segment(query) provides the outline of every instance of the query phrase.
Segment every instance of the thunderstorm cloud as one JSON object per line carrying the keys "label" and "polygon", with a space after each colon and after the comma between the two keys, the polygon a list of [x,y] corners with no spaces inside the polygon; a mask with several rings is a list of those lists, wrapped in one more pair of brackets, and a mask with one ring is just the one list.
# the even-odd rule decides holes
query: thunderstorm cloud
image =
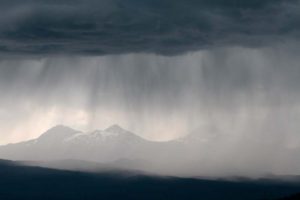
{"label": "thunderstorm cloud", "polygon": [[75,54],[96,55],[147,52],[160,54],[171,55],[217,46],[238,45],[255,47],[289,39],[295,39],[299,38],[300,16],[300,4],[298,0],[253,0],[249,1],[239,0],[126,0],[27,0],[2,0],[0,4],[0,52],[5,55],[10,54]]}

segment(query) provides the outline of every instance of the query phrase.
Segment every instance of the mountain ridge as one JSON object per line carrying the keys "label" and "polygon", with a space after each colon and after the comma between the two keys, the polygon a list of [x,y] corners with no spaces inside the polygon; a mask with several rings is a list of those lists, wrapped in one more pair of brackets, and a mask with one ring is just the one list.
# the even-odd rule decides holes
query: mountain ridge
{"label": "mountain ridge", "polygon": [[118,125],[115,124],[103,130],[97,130],[87,133],[73,129],[63,125],[58,125],[53,127],[46,131],[38,137],[34,139],[13,144],[4,145],[0,146],[0,158],[16,160],[40,160],[47,159],[51,160],[68,159],[87,159],[91,161],[102,161],[104,162],[116,160],[123,158],[127,159],[132,156],[135,158],[139,159],[143,158],[143,155],[147,154],[144,149],[149,150],[153,148],[146,146],[151,146],[156,142],[149,141],[133,133],[122,128]]}

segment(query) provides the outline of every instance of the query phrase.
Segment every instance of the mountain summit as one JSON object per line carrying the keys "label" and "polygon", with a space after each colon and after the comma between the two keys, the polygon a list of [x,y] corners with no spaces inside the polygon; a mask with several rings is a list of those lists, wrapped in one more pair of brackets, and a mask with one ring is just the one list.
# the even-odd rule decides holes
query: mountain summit
{"label": "mountain summit", "polygon": [[104,131],[109,132],[115,133],[116,132],[128,132],[125,130],[117,124],[115,124],[105,129]]}
{"label": "mountain summit", "polygon": [[[90,132],[83,132],[61,125],[55,126],[44,133],[36,139],[10,145],[0,146],[0,158],[12,160],[29,160],[40,161],[63,160],[80,160],[105,163],[117,163],[123,167],[126,166],[133,166],[137,169],[141,166],[140,162],[134,162],[141,160],[147,161],[147,168],[151,169],[156,167],[163,168],[167,171],[169,170],[168,165],[175,165],[174,170],[181,169],[180,163],[177,163],[178,157],[185,157],[184,161],[193,161],[193,158],[186,157],[186,152],[193,150],[190,154],[194,152],[205,152],[205,149],[213,149],[198,140],[192,139],[196,142],[191,142],[184,140],[177,140],[165,142],[157,142],[147,140],[115,124],[103,130],[97,130]],[[191,145],[197,146],[197,148],[191,148]],[[162,162],[166,162],[165,165],[161,165]],[[119,163],[120,160],[127,161]],[[198,146],[202,147],[199,150]]]}
{"label": "mountain summit", "polygon": [[63,125],[58,125],[50,129],[41,135],[37,140],[40,141],[47,141],[45,142],[53,141],[62,140],[70,137],[78,133],[80,133],[80,131],[78,131]]}
{"label": "mountain summit", "polygon": [[85,160],[103,162],[134,157],[138,154],[143,147],[147,147],[152,143],[126,130],[115,124],[103,130],[98,130],[86,133],[78,131],[63,125],[58,125],[48,130],[36,139],[31,140],[19,143],[2,146],[0,146],[0,158],[15,160],[48,160],[71,159]]}

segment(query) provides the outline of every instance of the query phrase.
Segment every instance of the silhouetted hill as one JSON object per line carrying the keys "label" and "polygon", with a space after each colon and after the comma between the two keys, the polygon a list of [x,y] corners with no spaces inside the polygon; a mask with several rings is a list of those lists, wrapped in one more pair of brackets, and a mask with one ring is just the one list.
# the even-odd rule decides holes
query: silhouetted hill
{"label": "silhouetted hill", "polygon": [[140,200],[149,199],[166,199],[177,200],[182,199],[197,200],[201,199],[206,200],[232,200],[239,199],[246,200],[273,199],[291,195],[300,192],[300,184],[290,182],[241,180],[237,181],[215,180],[204,180],[188,178],[164,177],[141,175],[135,173],[114,171],[103,173],[89,173],[49,169],[38,167],[21,166],[17,163],[9,161],[0,161],[0,199],[7,200],[25,199],[38,200],[42,199],[44,200],[53,199],[57,200],[98,199],[123,200],[136,199]]}

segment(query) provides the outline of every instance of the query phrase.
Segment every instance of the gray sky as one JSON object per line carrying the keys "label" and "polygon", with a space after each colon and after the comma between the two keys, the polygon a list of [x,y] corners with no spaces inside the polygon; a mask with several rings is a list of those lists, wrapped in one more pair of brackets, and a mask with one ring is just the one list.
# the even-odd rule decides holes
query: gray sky
{"label": "gray sky", "polygon": [[[229,138],[234,147],[231,153],[240,149],[250,140],[258,144],[256,153],[260,153],[259,141],[270,141],[272,148],[295,149],[299,148],[300,92],[299,86],[300,74],[299,42],[300,4],[299,0],[253,0],[249,1],[233,0],[188,0],[121,0],[54,1],[46,0],[2,0],[0,6],[0,144],[20,141],[36,137],[49,128],[57,124],[63,124],[82,130],[101,129],[116,123],[146,138],[154,140],[168,140],[180,137],[191,132],[198,131],[200,135],[217,132]],[[256,159],[259,164],[262,156]]]}
{"label": "gray sky", "polygon": [[297,137],[299,113],[299,79],[300,73],[297,43],[293,42],[260,48],[229,47],[204,50],[178,56],[162,56],[151,54],[132,54],[105,56],[52,56],[37,58],[3,59],[0,64],[1,122],[1,143],[13,142],[35,137],[55,124],[65,124],[78,129],[87,130],[102,128],[117,123],[129,129],[146,138],[157,140],[164,140],[176,138],[195,130],[199,130],[200,134],[214,127],[224,132],[233,132],[248,133],[255,127],[264,132],[264,128],[272,132],[282,131],[276,136],[281,138],[280,134],[292,138]]}

